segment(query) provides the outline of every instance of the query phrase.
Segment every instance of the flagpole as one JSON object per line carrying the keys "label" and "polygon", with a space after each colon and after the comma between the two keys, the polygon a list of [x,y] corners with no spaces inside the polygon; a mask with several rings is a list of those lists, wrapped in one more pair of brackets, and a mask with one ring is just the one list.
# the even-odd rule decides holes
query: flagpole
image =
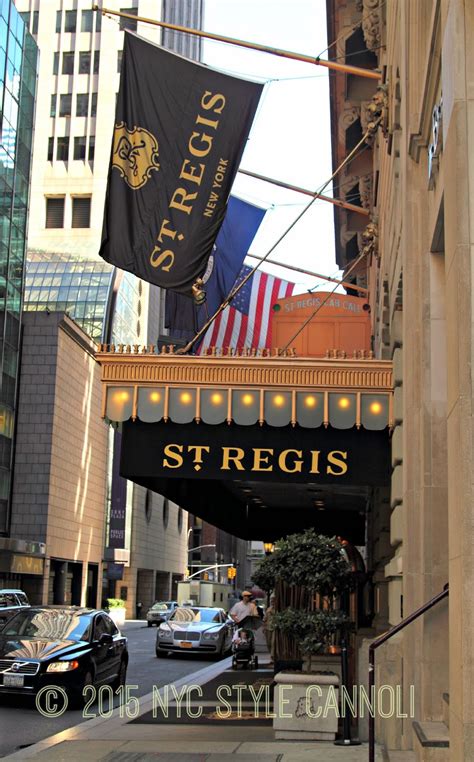
{"label": "flagpole", "polygon": [[377,80],[381,79],[381,72],[321,59],[317,57],[308,56],[281,49],[271,47],[203,31],[135,15],[120,11],[115,11],[107,8],[94,5],[92,10],[106,14],[117,16],[138,22],[150,24],[168,29],[238,46],[267,53],[281,57],[322,66],[331,70]]}
{"label": "flagpole", "polygon": [[330,197],[296,186],[289,184],[243,169],[239,169],[238,172],[247,176],[267,182],[283,188],[301,193],[330,203],[341,208],[366,216],[370,215],[369,211],[354,204]]}
{"label": "flagpole", "polygon": [[253,254],[247,253],[246,256],[257,260],[261,262],[263,261],[270,264],[277,265],[283,268],[301,273],[340,285],[360,292],[366,295],[368,294],[368,289],[346,281],[338,279],[291,265],[287,264],[271,259],[259,257]]}

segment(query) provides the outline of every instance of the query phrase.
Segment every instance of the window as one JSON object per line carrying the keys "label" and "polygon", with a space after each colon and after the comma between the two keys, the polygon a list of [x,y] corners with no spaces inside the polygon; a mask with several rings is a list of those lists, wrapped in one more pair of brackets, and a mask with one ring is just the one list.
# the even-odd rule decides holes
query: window
{"label": "window", "polygon": [[59,52],[55,52],[54,54],[53,71],[53,75],[58,75],[59,71]]}
{"label": "window", "polygon": [[72,228],[90,228],[90,215],[91,197],[72,197]]}
{"label": "window", "polygon": [[102,15],[100,12],[96,12],[95,14],[96,20],[96,32],[100,32],[101,30],[102,19]]}
{"label": "window", "polygon": [[[127,30],[135,32],[137,31],[137,21],[130,19],[120,17],[120,30],[122,31]],[[135,7],[136,8],[120,8],[120,12],[125,13],[136,16],[139,10]]]}
{"label": "window", "polygon": [[91,52],[79,52],[79,74],[89,74],[91,65]]}
{"label": "window", "polygon": [[30,13],[28,12],[20,12],[20,15],[24,22],[26,27],[29,29],[30,23]]}
{"label": "window", "polygon": [[61,24],[62,14],[61,10],[58,10],[56,13],[56,33],[60,33],[61,31]]}
{"label": "window", "polygon": [[82,137],[74,137],[74,160],[85,160],[86,154],[86,136]]}
{"label": "window", "polygon": [[117,56],[117,72],[120,73],[121,71],[121,67],[123,52],[123,50],[119,50]]}
{"label": "window", "polygon": [[76,99],[76,117],[83,116],[88,116],[88,101],[89,97],[87,93],[77,94]]}
{"label": "window", "polygon": [[74,70],[74,52],[66,52],[68,53],[63,53],[62,74],[73,74]]}
{"label": "window", "polygon": [[60,117],[64,117],[71,116],[72,100],[72,94],[60,94],[60,111],[59,113]]}
{"label": "window", "polygon": [[91,106],[91,115],[92,117],[96,117],[97,111],[97,93],[92,93]]}
{"label": "window", "polygon": [[64,218],[64,204],[65,200],[64,197],[48,197],[46,200],[46,228],[63,228]]}
{"label": "window", "polygon": [[93,24],[93,10],[83,10],[81,17],[81,32],[92,32]]}
{"label": "window", "polygon": [[94,161],[95,149],[95,136],[90,136],[89,139],[89,144],[88,159],[91,163],[92,162]]}
{"label": "window", "polygon": [[50,137],[48,140],[48,153],[47,160],[51,162],[53,161],[54,151],[54,137]]}
{"label": "window", "polygon": [[75,33],[77,24],[77,12],[74,10],[67,10],[65,14],[65,32]]}
{"label": "window", "polygon": [[32,26],[31,33],[35,35],[38,33],[39,13],[39,11],[34,11],[33,14],[33,21]]}
{"label": "window", "polygon": [[51,99],[50,115],[51,117],[55,117],[56,115],[56,94],[52,94]]}
{"label": "window", "polygon": [[95,51],[94,54],[93,68],[93,72],[94,74],[98,74],[99,73],[100,55],[100,51]]}
{"label": "window", "polygon": [[63,161],[68,161],[69,143],[69,137],[59,137],[57,141],[57,150],[56,157],[58,161],[62,160]]}

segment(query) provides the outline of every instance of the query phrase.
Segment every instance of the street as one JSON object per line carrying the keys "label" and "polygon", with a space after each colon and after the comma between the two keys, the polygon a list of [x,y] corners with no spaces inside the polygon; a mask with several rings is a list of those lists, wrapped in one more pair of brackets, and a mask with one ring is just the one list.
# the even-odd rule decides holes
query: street
{"label": "street", "polygon": [[[128,639],[129,659],[127,682],[130,697],[141,697],[152,691],[154,685],[160,687],[211,664],[211,657],[195,658],[185,655],[179,657],[158,660],[155,655],[156,627],[148,628],[145,623],[131,622],[121,628]],[[32,699],[15,696],[0,695],[0,758],[5,756],[79,723],[98,715],[99,707],[97,702],[87,706],[87,710],[68,710],[58,717],[44,717],[37,710]],[[107,699],[103,703],[102,711],[107,712],[108,708]],[[116,697],[115,706],[120,702]]]}

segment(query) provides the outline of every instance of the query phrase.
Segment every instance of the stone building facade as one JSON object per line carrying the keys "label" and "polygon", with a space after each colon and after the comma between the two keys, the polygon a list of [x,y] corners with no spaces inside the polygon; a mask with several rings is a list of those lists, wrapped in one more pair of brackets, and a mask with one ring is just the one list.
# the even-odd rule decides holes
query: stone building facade
{"label": "stone building facade", "polygon": [[[474,563],[472,479],[474,465],[472,354],[473,350],[474,164],[474,7],[458,0],[418,0],[388,3],[328,0],[329,40],[340,36],[336,49],[351,63],[357,63],[348,43],[356,25],[367,48],[372,47],[381,78],[370,116],[379,120],[378,131],[365,152],[368,161],[368,202],[374,232],[360,277],[370,286],[373,347],[377,357],[393,358],[395,391],[390,503],[383,522],[383,531],[389,534],[388,555],[383,566],[384,583],[379,570],[379,596],[386,612],[385,626],[394,625],[449,586],[449,601],[443,600],[378,650],[378,683],[401,685],[404,696],[414,686],[414,717],[378,720],[377,736],[388,748],[417,750],[417,759],[466,760],[474,759],[474,659],[472,645],[474,633]],[[340,128],[346,114],[367,111],[341,76],[332,86],[334,164],[339,163]],[[360,237],[352,252],[346,242],[348,231],[356,233],[346,212],[336,211],[339,262],[346,268],[367,242]],[[355,182],[360,170],[353,167],[347,170]],[[420,745],[420,729],[426,733],[428,744]]]}

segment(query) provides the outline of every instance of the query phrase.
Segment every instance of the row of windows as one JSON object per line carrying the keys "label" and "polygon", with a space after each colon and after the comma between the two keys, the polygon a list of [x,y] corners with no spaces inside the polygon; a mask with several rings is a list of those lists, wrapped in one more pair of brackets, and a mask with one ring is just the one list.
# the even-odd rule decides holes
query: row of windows
{"label": "row of windows", "polygon": [[[51,99],[50,117],[55,117],[58,115],[62,117],[67,117],[72,116],[72,94],[59,94],[59,114],[58,114],[57,107],[58,94],[52,94]],[[76,110],[75,114],[77,117],[89,115],[89,93],[80,93],[76,95]],[[91,105],[90,116],[95,118],[97,110],[97,92],[91,93]]]}
{"label": "row of windows", "polygon": [[28,12],[21,12],[20,14],[27,28],[30,29],[30,20],[31,22],[31,32],[34,36],[38,33],[39,11],[33,11],[32,13]]}
{"label": "row of windows", "polygon": [[[100,51],[95,51],[92,59],[92,51],[80,51],[79,53],[78,74],[91,74],[91,63],[92,65],[92,73],[97,75],[99,71],[100,55]],[[74,66],[75,52],[64,52],[62,55],[62,61],[61,74],[71,75],[74,74]],[[54,53],[53,72],[54,76],[59,74],[59,52]]]}
{"label": "row of windows", "polygon": [[[95,152],[95,136],[89,136],[89,142],[87,147],[87,136],[74,137],[73,160],[87,160],[93,163]],[[67,136],[56,138],[56,161],[69,161],[69,154],[70,138]],[[47,160],[51,162],[54,160],[54,137],[50,137],[48,141],[48,149]]]}
{"label": "row of windows", "polygon": [[[71,228],[90,228],[90,222],[91,196],[84,196],[82,197],[72,197],[72,219]],[[65,197],[46,197],[46,219],[45,228],[64,228],[64,219]]]}
{"label": "row of windows", "polygon": [[[93,16],[96,15],[96,31],[100,33],[101,29],[102,17],[101,13],[90,10],[83,10],[81,13],[81,32],[93,32]],[[75,10],[65,10],[64,28],[64,32],[73,33],[77,32],[77,20],[78,12]],[[62,15],[62,11],[58,10],[56,14],[56,32],[61,33]]]}

